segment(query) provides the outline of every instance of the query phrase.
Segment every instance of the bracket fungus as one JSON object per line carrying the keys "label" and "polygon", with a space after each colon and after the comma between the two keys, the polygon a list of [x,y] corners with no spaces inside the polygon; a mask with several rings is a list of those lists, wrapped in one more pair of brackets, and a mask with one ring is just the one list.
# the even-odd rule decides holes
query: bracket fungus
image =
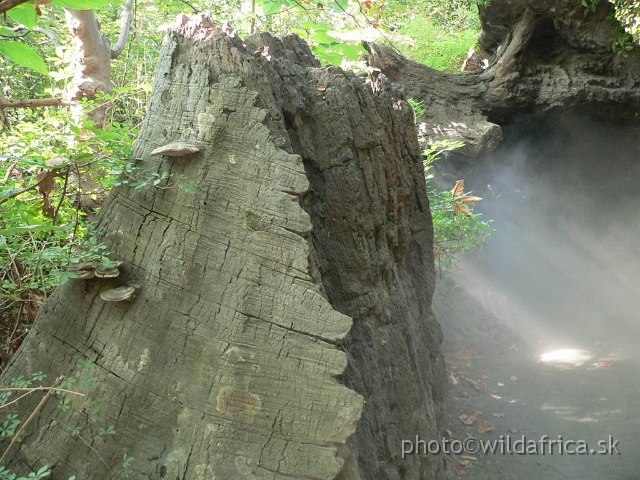
{"label": "bracket fungus", "polygon": [[79,269],[74,272],[77,275],[74,278],[82,280],[86,280],[91,279],[95,277],[95,269],[91,268],[92,269]]}
{"label": "bracket fungus", "polygon": [[95,276],[98,278],[114,278],[118,277],[120,273],[118,268],[116,267],[114,268],[97,268],[95,271]]}
{"label": "bracket fungus", "polygon": [[117,278],[120,274],[119,267],[124,263],[121,261],[114,261],[116,262],[111,262],[107,265],[102,265],[98,266],[95,262],[85,262],[72,267],[71,272],[75,274],[74,279],[85,280],[96,278]]}
{"label": "bracket fungus", "polygon": [[175,142],[157,148],[152,151],[150,155],[155,156],[163,155],[173,157],[182,157],[194,154],[199,152],[200,148],[192,144],[187,143],[183,142]]}
{"label": "bracket fungus", "polygon": [[101,299],[107,302],[118,302],[131,300],[134,297],[137,290],[137,286],[123,286],[111,289],[100,292]]}

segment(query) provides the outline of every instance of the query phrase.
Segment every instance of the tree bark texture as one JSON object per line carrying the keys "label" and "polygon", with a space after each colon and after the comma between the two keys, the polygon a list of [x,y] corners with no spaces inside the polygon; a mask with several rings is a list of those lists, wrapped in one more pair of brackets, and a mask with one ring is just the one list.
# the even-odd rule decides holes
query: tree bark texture
{"label": "tree bark texture", "polygon": [[597,11],[586,16],[580,1],[552,0],[493,0],[480,11],[483,29],[480,41],[481,47],[492,55],[490,67],[483,71],[462,75],[447,74],[413,62],[384,46],[369,44],[370,65],[380,70],[410,97],[424,101],[426,132],[433,140],[445,138],[464,141],[467,145],[460,153],[472,158],[493,150],[502,138],[500,125],[522,115],[541,114],[555,108],[588,107],[595,115],[634,116],[640,104],[640,51],[636,48],[626,56],[617,55],[612,51],[610,38],[616,23],[606,18],[613,6],[603,1]]}
{"label": "tree bark texture", "polygon": [[[169,188],[116,188],[99,213],[98,224],[115,259],[125,261],[118,279],[74,280],[57,289],[41,310],[31,333],[4,374],[3,381],[42,370],[51,377],[74,374],[76,360],[96,357],[95,384],[85,399],[72,399],[69,411],[50,401],[25,434],[9,465],[22,471],[45,463],[54,466],[53,478],[118,478],[123,469],[123,454],[134,457],[132,478],[171,479],[395,479],[444,478],[442,458],[419,457],[400,460],[400,441],[405,438],[437,438],[445,386],[444,365],[439,349],[441,334],[430,307],[434,286],[431,220],[411,108],[381,75],[371,83],[337,68],[321,68],[304,42],[295,36],[278,39],[264,33],[243,41],[214,27],[201,15],[183,18],[164,43],[148,113],[134,152],[144,173],[170,171]],[[123,284],[138,284],[140,292],[132,302],[105,303],[98,293]],[[151,156],[153,149],[174,142],[194,144],[201,152],[185,157]],[[97,425],[113,425],[118,433],[112,438],[97,435]],[[95,405],[101,406],[95,426],[86,417]],[[22,410],[33,408],[39,398],[19,402]],[[83,441],[65,430],[78,424]],[[174,186],[194,182],[196,194]]]}

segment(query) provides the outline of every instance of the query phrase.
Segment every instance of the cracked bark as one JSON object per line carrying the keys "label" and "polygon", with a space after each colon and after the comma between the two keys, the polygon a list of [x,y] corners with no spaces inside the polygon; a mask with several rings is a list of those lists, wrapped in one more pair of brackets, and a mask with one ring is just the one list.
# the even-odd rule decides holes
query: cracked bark
{"label": "cracked bark", "polygon": [[[175,179],[194,180],[199,190],[191,195],[178,188],[138,190],[117,187],[101,210],[98,221],[108,246],[125,264],[120,279],[89,281],[86,291],[75,281],[58,289],[42,308],[32,331],[4,375],[4,380],[42,370],[50,375],[71,374],[77,358],[97,356],[97,387],[65,413],[50,406],[16,451],[9,465],[16,468],[39,461],[54,466],[54,478],[111,478],[99,459],[66,434],[64,427],[86,419],[82,409],[101,405],[100,425],[116,425],[116,438],[95,444],[117,478],[122,468],[122,452],[134,457],[133,476],[177,479],[388,479],[440,478],[444,459],[420,457],[399,459],[401,438],[437,438],[445,382],[439,346],[442,336],[429,307],[434,286],[431,221],[411,109],[381,76],[372,84],[336,68],[322,69],[299,37],[253,36],[244,41],[226,36],[200,16],[184,17],[163,46],[149,110],[134,154],[144,172],[170,171]],[[143,285],[133,303],[103,304],[98,291],[125,282]],[[150,157],[151,150],[177,140],[197,144],[202,152],[189,158]]]}

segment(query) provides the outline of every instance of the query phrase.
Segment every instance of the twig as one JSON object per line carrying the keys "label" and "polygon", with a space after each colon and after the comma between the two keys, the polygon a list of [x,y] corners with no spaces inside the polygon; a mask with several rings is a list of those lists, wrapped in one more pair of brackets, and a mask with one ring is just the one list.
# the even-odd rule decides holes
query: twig
{"label": "twig", "polygon": [[182,3],[186,5],[192,9],[194,13],[199,13],[199,10],[189,3],[188,1],[184,0],[178,0]]}
{"label": "twig", "polygon": [[55,226],[57,221],[59,211],[64,200],[66,198],[68,182],[70,174],[70,167],[68,167],[66,171],[65,180],[64,179],[63,189],[61,195],[60,200],[54,213],[54,216],[52,220],[52,225]]}
{"label": "twig", "polygon": [[[43,178],[34,184],[12,193],[7,196],[7,197],[0,199],[0,206],[7,201],[34,189],[40,186],[41,183],[49,177],[46,174]],[[52,173],[56,171],[56,169],[52,169],[51,172]]]}
{"label": "twig", "polygon": [[56,385],[52,386],[28,387],[1,387],[0,391],[38,391],[51,390],[66,393],[74,394],[80,396],[87,396],[82,393],[64,389],[56,388],[58,386]]}
{"label": "twig", "polygon": [[5,184],[6,184],[10,177],[13,172],[13,171],[18,164],[18,161],[14,161],[8,168],[2,183]]}
{"label": "twig", "polygon": [[361,13],[369,25],[370,25],[375,28],[375,29],[388,43],[397,53],[401,54],[400,50],[399,49],[382,30],[374,26],[374,22],[371,21],[366,14],[359,0],[357,0],[357,1],[359,8],[360,13]]}
{"label": "twig", "polygon": [[0,108],[34,108],[38,107],[61,106],[71,106],[77,102],[69,101],[59,97],[52,97],[50,98],[24,99],[22,100],[0,100]]}
{"label": "twig", "polygon": [[76,437],[80,439],[91,451],[95,453],[104,465],[109,471],[113,476],[113,472],[111,469],[100,454],[99,455],[98,451],[93,448],[88,442],[84,440],[80,434],[76,435]]}
{"label": "twig", "polygon": [[13,437],[11,442],[5,450],[3,454],[0,458],[0,464],[3,464],[5,460],[13,446],[17,443],[19,438],[33,419],[37,416],[40,411],[44,406],[51,396],[56,387],[60,385],[65,376],[58,376],[55,380],[52,386],[44,396],[31,414],[27,419],[21,426],[17,433]]}

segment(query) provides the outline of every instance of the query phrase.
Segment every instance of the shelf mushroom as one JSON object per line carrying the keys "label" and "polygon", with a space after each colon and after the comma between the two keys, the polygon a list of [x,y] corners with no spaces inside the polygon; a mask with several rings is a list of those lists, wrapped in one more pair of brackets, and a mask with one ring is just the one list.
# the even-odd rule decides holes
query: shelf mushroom
{"label": "shelf mushroom", "polygon": [[137,288],[136,286],[123,286],[111,289],[100,292],[101,299],[107,302],[118,302],[131,300],[135,295]]}
{"label": "shelf mushroom", "polygon": [[182,157],[194,154],[199,152],[200,148],[192,144],[187,143],[183,142],[175,142],[157,148],[152,151],[150,155],[155,156],[163,155],[173,157]]}

